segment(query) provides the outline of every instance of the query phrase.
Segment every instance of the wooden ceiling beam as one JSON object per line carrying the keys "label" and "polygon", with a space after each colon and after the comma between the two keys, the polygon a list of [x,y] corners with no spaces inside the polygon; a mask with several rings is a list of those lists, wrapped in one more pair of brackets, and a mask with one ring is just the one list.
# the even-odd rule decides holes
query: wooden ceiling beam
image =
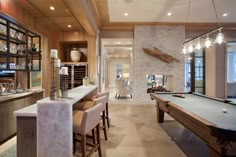
{"label": "wooden ceiling beam", "polygon": [[[134,26],[185,26],[186,30],[186,32],[199,31],[208,31],[214,29],[218,27],[218,24],[216,23],[191,23],[185,24],[187,23],[173,22],[110,22],[100,28],[101,31],[132,31],[134,30]],[[220,25],[226,30],[228,29],[232,29],[231,30],[236,28],[236,23],[224,23]]]}
{"label": "wooden ceiling beam", "polygon": [[102,26],[102,23],[100,15],[96,1],[97,0],[89,0],[89,2],[91,6],[92,10],[96,20],[96,22],[99,28]]}
{"label": "wooden ceiling beam", "polygon": [[96,36],[97,32],[97,29],[92,20],[88,12],[91,10],[85,9],[89,7],[85,5],[90,4],[86,2],[87,1],[81,0],[64,0],[65,3],[68,8],[74,16],[79,22],[87,33],[92,36]]}

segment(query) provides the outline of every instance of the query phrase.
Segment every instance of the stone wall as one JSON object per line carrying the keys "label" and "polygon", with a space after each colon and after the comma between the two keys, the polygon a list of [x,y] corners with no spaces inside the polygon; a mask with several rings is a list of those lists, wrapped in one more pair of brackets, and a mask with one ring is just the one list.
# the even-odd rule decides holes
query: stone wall
{"label": "stone wall", "polygon": [[[146,84],[147,80],[146,75],[149,74],[173,75],[173,87],[174,91],[184,91],[184,74],[185,69],[184,65],[185,59],[184,54],[181,53],[182,47],[182,43],[185,38],[185,28],[181,26],[135,26],[134,33],[134,42],[132,58],[133,64],[132,74],[133,86],[133,94],[134,98],[150,99],[149,94],[146,94]],[[159,49],[163,52],[168,54],[180,60],[180,62],[176,62],[167,64],[143,52],[142,48],[152,48],[155,47]]]}

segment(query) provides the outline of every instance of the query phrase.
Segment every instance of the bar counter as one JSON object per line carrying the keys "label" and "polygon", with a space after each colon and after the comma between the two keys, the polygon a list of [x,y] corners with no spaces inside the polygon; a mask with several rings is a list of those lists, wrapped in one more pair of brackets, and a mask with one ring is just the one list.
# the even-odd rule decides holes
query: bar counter
{"label": "bar counter", "polygon": [[62,99],[50,100],[48,97],[40,100],[35,104],[29,107],[24,108],[15,112],[15,116],[17,117],[17,157],[50,157],[54,156],[61,157],[73,157],[72,133],[73,134],[72,122],[73,123],[72,119],[73,105],[85,97],[92,94],[97,92],[97,86],[93,85],[83,86],[77,87],[68,91],[68,98]]}

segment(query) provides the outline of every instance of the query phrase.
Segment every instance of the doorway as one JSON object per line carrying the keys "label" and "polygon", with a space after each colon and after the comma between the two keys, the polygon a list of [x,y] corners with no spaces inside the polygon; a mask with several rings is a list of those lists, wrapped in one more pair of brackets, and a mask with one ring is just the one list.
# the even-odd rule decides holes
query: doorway
{"label": "doorway", "polygon": [[114,88],[115,86],[115,79],[119,78],[123,78],[131,80],[132,78],[132,55],[133,39],[127,38],[102,38],[101,41],[102,48],[101,49],[101,59],[102,57],[101,64],[102,69],[101,72],[101,76],[102,80],[101,84],[102,90],[103,91],[107,88]]}

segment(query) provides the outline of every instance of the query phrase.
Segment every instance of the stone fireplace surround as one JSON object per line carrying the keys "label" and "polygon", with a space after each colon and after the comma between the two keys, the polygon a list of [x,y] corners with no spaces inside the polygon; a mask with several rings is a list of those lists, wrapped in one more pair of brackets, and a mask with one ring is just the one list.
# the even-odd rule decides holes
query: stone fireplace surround
{"label": "stone fireplace surround", "polygon": [[[147,93],[146,82],[146,78],[147,74],[173,75],[173,91],[184,91],[184,86],[185,56],[181,53],[182,47],[182,43],[185,39],[185,28],[182,26],[135,26],[134,31],[134,40],[132,58],[132,73],[131,77],[133,82],[133,97],[136,99],[150,99],[150,97]],[[142,48],[152,48],[155,47],[159,49],[163,52],[171,55],[181,61],[179,62],[169,63],[165,63],[143,52]]]}

